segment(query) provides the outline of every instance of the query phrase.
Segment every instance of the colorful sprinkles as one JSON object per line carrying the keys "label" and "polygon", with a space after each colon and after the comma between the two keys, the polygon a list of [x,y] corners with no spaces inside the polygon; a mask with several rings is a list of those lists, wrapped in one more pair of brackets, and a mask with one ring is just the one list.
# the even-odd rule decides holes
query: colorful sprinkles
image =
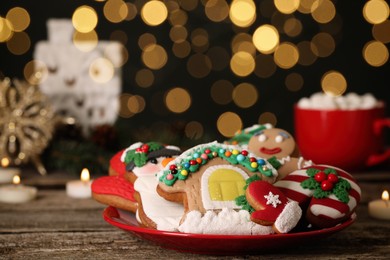
{"label": "colorful sprinkles", "polygon": [[240,150],[215,143],[213,144],[195,147],[191,152],[186,154],[186,158],[177,163],[171,164],[168,169],[164,170],[162,175],[160,176],[159,180],[169,186],[171,186],[178,180],[185,180],[193,173],[197,172],[200,167],[212,159],[218,157],[223,159],[234,165],[240,164],[252,172],[258,172],[265,176],[269,177],[273,176],[273,168],[279,168],[274,166],[269,162],[261,158],[252,157],[247,150]]}

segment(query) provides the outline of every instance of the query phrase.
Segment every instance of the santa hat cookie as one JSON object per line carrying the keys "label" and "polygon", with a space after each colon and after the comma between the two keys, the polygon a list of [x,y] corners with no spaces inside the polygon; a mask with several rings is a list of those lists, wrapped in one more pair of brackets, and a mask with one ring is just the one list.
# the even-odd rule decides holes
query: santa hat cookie
{"label": "santa hat cookie", "polygon": [[329,166],[320,165],[316,165],[311,167],[295,171],[291,173],[283,179],[274,184],[290,199],[299,203],[303,208],[307,207],[306,218],[309,223],[321,228],[332,227],[348,219],[355,210],[361,196],[361,190],[352,176],[343,170]]}
{"label": "santa hat cookie", "polygon": [[294,228],[300,219],[302,214],[302,211],[297,202],[291,201],[276,187],[269,183],[264,181],[257,180],[250,183],[246,190],[246,198],[248,202],[253,208],[254,210],[251,214],[251,220],[256,223],[267,226],[272,226],[277,233],[287,233]]}

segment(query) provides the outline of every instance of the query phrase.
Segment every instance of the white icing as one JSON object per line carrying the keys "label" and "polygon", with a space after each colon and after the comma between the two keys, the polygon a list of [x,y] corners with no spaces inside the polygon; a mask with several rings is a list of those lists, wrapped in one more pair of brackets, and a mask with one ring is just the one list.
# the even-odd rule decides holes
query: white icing
{"label": "white icing", "polygon": [[283,166],[287,161],[288,163],[291,159],[290,156],[285,156],[287,157],[284,157],[280,159],[278,159],[279,163],[281,163]]}
{"label": "white icing", "polygon": [[313,195],[313,191],[309,189],[304,189],[300,184],[302,183],[288,180],[281,180],[275,183],[274,182],[274,186],[284,188],[291,190],[293,190],[298,193],[304,194],[305,196],[309,197]]}
{"label": "white icing", "polygon": [[337,219],[342,217],[346,215],[345,214],[332,207],[327,206],[318,204],[313,204],[310,208],[311,213],[316,216],[323,215],[327,216],[334,219]]}
{"label": "white icing", "polygon": [[140,193],[141,198],[144,212],[151,220],[157,224],[157,229],[167,231],[176,231],[180,221],[184,213],[184,208],[182,204],[171,202],[164,199],[157,194],[156,188],[158,183],[154,175],[138,177],[134,184],[134,189]]}
{"label": "white icing", "polygon": [[238,212],[231,209],[224,208],[221,212],[217,213],[213,211],[208,211],[203,215],[198,211],[192,211],[187,214],[184,222],[179,227],[179,231],[187,233],[208,234],[235,235],[265,235],[274,233],[274,232],[271,226],[262,226],[250,221],[250,216],[248,211],[242,210],[238,211]]}
{"label": "white icing", "polygon": [[297,202],[289,201],[285,206],[285,207],[274,223],[275,228],[281,233],[287,233],[293,229],[296,225],[300,219],[302,215],[302,211]]}
{"label": "white icing", "polygon": [[240,174],[243,178],[243,180],[245,180],[249,178],[249,177],[246,172],[239,168],[232,165],[217,165],[207,168],[207,169],[203,174],[201,180],[201,193],[203,205],[206,210],[213,209],[220,209],[225,208],[240,209],[241,207],[236,205],[235,201],[234,200],[230,201],[215,201],[210,199],[210,196],[211,197],[209,192],[208,185],[209,178],[216,170],[221,169],[226,169],[233,170]]}
{"label": "white icing", "polygon": [[166,158],[164,157],[158,157],[160,158],[156,158],[157,162],[158,163],[153,163],[149,161],[144,165],[141,167],[134,167],[132,170],[133,173],[138,177],[147,176],[151,176],[149,175],[155,176],[155,174],[164,168],[162,165],[162,161]]}
{"label": "white icing", "polygon": [[120,160],[123,162],[125,161],[125,159],[126,155],[129,150],[133,150],[142,146],[143,143],[141,142],[137,142],[131,145],[127,148],[124,151],[121,156]]}
{"label": "white icing", "polygon": [[381,106],[381,104],[372,94],[368,93],[363,95],[359,95],[353,92],[349,93],[344,96],[340,96],[334,97],[321,92],[312,94],[309,98],[303,98],[298,101],[298,107],[308,109],[331,110],[347,110],[366,109],[370,109]]}

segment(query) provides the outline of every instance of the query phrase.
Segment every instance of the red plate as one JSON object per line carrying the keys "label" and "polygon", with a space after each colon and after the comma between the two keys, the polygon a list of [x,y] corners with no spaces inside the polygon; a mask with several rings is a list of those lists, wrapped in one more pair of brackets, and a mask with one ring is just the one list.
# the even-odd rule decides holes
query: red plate
{"label": "red plate", "polygon": [[110,224],[133,234],[143,239],[153,242],[161,247],[176,250],[182,252],[188,252],[200,254],[219,255],[227,255],[254,254],[277,249],[310,243],[328,236],[334,233],[342,230],[349,226],[354,222],[355,218],[349,220],[337,226],[331,228],[316,230],[297,231],[292,233],[284,234],[258,235],[214,235],[194,234],[175,232],[169,232],[140,227],[137,222],[134,214],[130,213],[125,215],[121,215],[116,208],[109,206],[104,210],[103,214],[104,220]]}

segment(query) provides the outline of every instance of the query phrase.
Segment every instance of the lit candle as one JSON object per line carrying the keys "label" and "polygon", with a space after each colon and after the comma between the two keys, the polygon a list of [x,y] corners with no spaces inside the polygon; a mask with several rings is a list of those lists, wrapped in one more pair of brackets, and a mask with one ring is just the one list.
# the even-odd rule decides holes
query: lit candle
{"label": "lit candle", "polygon": [[19,175],[20,175],[20,169],[12,167],[8,167],[10,162],[8,158],[3,158],[1,159],[0,176],[0,183],[12,183],[14,176]]}
{"label": "lit candle", "polygon": [[76,180],[67,182],[66,187],[66,192],[69,197],[78,198],[90,198],[91,196],[91,185],[92,181],[90,179],[90,175],[88,169],[84,168],[81,173],[80,180]]}
{"label": "lit candle", "polygon": [[17,204],[18,203],[24,203],[32,200],[36,198],[37,192],[37,188],[20,184],[20,179],[19,175],[15,175],[13,179],[13,185],[0,186],[0,202]]}
{"label": "lit candle", "polygon": [[390,220],[390,213],[389,196],[389,192],[385,189],[382,194],[382,199],[369,202],[369,215],[372,217],[379,219],[383,219]]}

